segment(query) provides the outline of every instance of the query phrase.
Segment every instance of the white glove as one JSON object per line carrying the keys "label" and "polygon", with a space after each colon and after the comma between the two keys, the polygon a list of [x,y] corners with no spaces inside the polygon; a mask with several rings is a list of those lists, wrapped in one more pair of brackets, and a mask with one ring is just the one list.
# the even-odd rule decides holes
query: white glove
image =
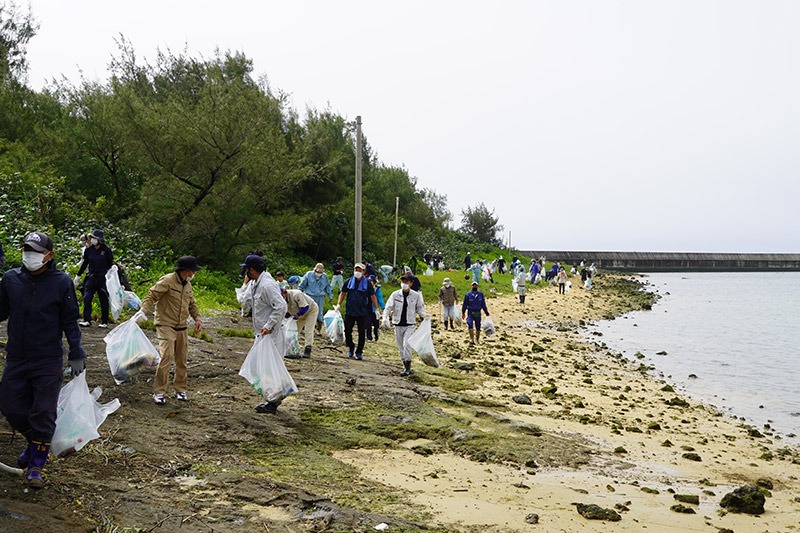
{"label": "white glove", "polygon": [[384,317],[382,321],[381,325],[383,329],[389,329],[390,327],[390,322],[388,317]]}
{"label": "white glove", "polygon": [[378,310],[375,311],[375,316],[377,320],[381,320],[382,315],[380,311]]}
{"label": "white glove", "polygon": [[340,306],[337,304],[338,305],[334,305],[333,308],[334,311],[339,311]]}
{"label": "white glove", "polygon": [[73,280],[75,286],[77,287],[79,285],[80,281],[80,278],[77,274]]}
{"label": "white glove", "polygon": [[144,312],[142,310],[138,310],[132,317],[133,320],[137,323],[141,322],[145,320],[146,320],[146,316]]}

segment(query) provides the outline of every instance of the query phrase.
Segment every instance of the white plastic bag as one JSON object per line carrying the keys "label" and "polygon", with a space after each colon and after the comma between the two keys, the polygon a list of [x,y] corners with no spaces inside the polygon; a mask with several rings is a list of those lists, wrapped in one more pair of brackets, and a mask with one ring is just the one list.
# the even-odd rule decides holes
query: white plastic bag
{"label": "white plastic bag", "polygon": [[296,355],[300,353],[300,346],[298,336],[298,328],[297,319],[292,318],[286,322],[285,339],[285,354],[287,355],[291,354]]}
{"label": "white plastic bag", "polygon": [[236,294],[237,300],[240,304],[244,304],[248,300],[249,300],[252,294],[252,285],[249,281],[247,284],[242,287],[235,288],[235,292]]}
{"label": "white plastic bag", "polygon": [[90,395],[86,379],[86,372],[84,371],[64,386],[59,393],[57,408],[56,428],[52,440],[52,453],[57,456],[67,455],[79,450],[89,442],[99,437],[98,429],[108,415],[116,411],[120,406],[120,401],[116,399],[101,405],[98,401],[103,389],[97,388]]}
{"label": "white plastic bag", "polygon": [[419,354],[421,359],[426,365],[438,368],[440,366],[435,354],[435,348],[432,340],[431,323],[431,319],[426,317],[413,334],[409,337],[407,341],[410,347]]}
{"label": "white plastic bag", "polygon": [[512,290],[513,292],[517,292],[518,288],[518,283],[517,278],[512,278]]}
{"label": "white plastic bag", "polygon": [[457,313],[456,313],[454,318],[454,322],[457,326],[461,326],[463,322],[462,321],[461,315],[460,315]]}
{"label": "white plastic bag", "polygon": [[160,354],[134,320],[128,320],[110,331],[104,339],[106,343],[106,353],[112,375],[118,385],[144,368],[157,366],[160,362]]}
{"label": "white plastic bag", "polygon": [[262,396],[267,402],[275,402],[280,401],[298,391],[297,386],[286,368],[282,356],[271,335],[260,335],[256,339],[245,360],[238,374],[245,378]]}
{"label": "white plastic bag", "polygon": [[141,305],[141,300],[135,292],[125,290],[123,291],[124,301],[124,305],[132,309],[139,309]]}
{"label": "white plastic bag", "polygon": [[565,292],[570,292],[571,287],[572,283],[571,281],[567,281],[565,285]]}
{"label": "white plastic bag", "polygon": [[433,276],[434,274],[433,270],[429,267],[428,267],[424,273],[425,276]]}
{"label": "white plastic bag", "polygon": [[327,334],[332,342],[337,343],[344,342],[344,326],[343,319],[340,312],[337,310],[329,310],[323,317]]}
{"label": "white plastic bag", "polygon": [[484,332],[487,336],[489,335],[493,335],[496,331],[495,327],[492,320],[490,316],[486,316],[482,323],[482,328]]}
{"label": "white plastic bag", "polygon": [[108,293],[109,301],[109,305],[112,316],[115,322],[119,317],[123,308],[124,302],[124,292],[120,283],[116,264],[112,266],[106,273],[105,277],[106,283],[106,289]]}

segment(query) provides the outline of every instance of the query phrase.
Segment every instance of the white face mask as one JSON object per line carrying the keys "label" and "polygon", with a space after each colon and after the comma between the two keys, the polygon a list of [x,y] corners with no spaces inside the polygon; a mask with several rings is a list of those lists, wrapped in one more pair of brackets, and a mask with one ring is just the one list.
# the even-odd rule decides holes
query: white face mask
{"label": "white face mask", "polygon": [[357,279],[361,279],[363,275],[363,273],[359,271],[356,271],[354,274],[355,278]]}
{"label": "white face mask", "polygon": [[410,289],[410,285],[406,283],[401,283],[401,289],[405,291]]}
{"label": "white face mask", "polygon": [[23,264],[27,270],[32,272],[41,269],[44,265],[44,259],[46,254],[38,252],[32,251],[22,251],[22,258]]}
{"label": "white face mask", "polygon": [[192,274],[188,276],[187,275],[186,281],[188,282],[192,281],[192,280],[194,277],[194,273]]}
{"label": "white face mask", "polygon": [[445,282],[444,285],[445,287],[449,287],[450,286],[450,282]]}
{"label": "white face mask", "polygon": [[98,239],[94,238],[91,238],[90,241],[92,245],[97,245],[99,243]]}

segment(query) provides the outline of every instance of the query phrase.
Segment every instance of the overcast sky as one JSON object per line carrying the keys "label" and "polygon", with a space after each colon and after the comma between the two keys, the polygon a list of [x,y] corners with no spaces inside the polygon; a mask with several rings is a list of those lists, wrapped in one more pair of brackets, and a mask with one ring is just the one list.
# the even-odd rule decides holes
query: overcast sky
{"label": "overcast sky", "polygon": [[457,227],[462,209],[483,202],[495,211],[518,249],[654,251],[800,252],[800,146],[800,2],[789,1],[499,1],[309,2],[139,0],[135,2],[32,0],[31,6],[42,27],[29,46],[29,84],[38,89],[60,74],[77,81],[79,68],[90,78],[103,80],[119,34],[131,41],[139,57],[153,58],[157,47],[212,57],[214,48],[240,50],[253,59],[256,73],[268,75],[271,85],[292,95],[294,107],[303,115],[307,107],[330,108],[351,120],[361,114],[366,138],[385,164],[403,166],[424,186],[446,195]]}

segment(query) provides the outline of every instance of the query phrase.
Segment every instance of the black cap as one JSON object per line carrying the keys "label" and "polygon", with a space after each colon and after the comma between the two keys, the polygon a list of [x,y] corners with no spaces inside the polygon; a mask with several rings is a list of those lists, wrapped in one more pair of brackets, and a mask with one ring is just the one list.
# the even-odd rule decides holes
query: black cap
{"label": "black cap", "polygon": [[251,254],[247,256],[244,262],[240,266],[245,268],[249,267],[253,268],[257,270],[261,267],[265,265],[264,261],[260,256]]}
{"label": "black cap", "polygon": [[53,243],[51,238],[44,233],[40,232],[32,232],[26,236],[23,242],[23,246],[29,246],[39,252],[46,252],[53,251]]}
{"label": "black cap", "polygon": [[405,274],[399,279],[403,280],[408,281],[413,281],[412,276],[411,274]]}
{"label": "black cap", "polygon": [[198,271],[203,269],[197,263],[197,259],[193,256],[184,256],[179,258],[177,262],[177,266],[173,268],[173,271],[187,270],[194,271]]}
{"label": "black cap", "polygon": [[96,229],[94,229],[91,235],[98,239],[98,240],[101,244],[105,244],[104,233],[102,230]]}

